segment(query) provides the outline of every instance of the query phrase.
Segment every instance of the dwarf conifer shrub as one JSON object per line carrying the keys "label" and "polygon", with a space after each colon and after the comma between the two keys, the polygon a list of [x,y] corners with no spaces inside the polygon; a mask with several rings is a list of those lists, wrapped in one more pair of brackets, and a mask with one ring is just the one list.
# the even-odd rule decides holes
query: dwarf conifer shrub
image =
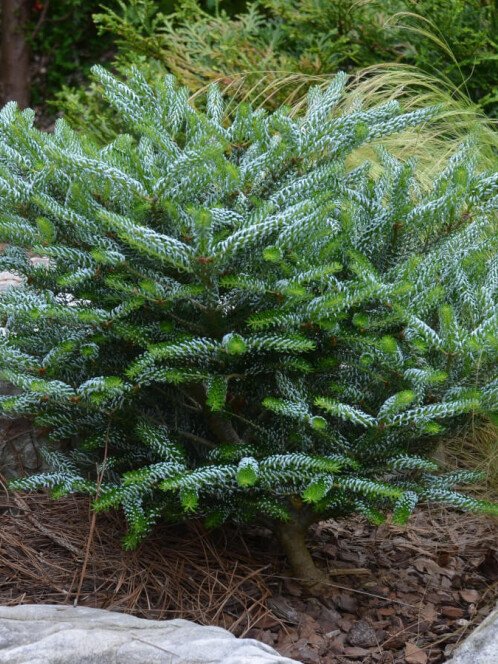
{"label": "dwarf conifer shrub", "polygon": [[[461,494],[456,488],[476,478],[472,472],[439,473],[428,455],[439,435],[470,414],[491,411],[497,408],[498,242],[493,226],[498,204],[498,173],[480,173],[470,140],[453,156],[427,193],[418,185],[414,161],[401,162],[379,148],[383,174],[374,180],[368,163],[348,169],[347,157],[362,144],[432,119],[437,108],[402,113],[396,101],[363,111],[360,103],[346,115],[334,112],[346,79],[339,74],[325,92],[313,88],[305,116],[292,119],[285,108],[270,114],[241,105],[232,123],[224,119],[223,102],[216,86],[209,89],[205,114],[195,110],[170,76],[152,89],[135,69],[125,83],[96,68],[108,98],[130,129],[102,150],[58,120],[53,136],[33,129],[33,114],[9,104],[0,113],[0,237],[8,244],[0,258],[0,267],[22,274],[25,284],[0,295],[0,319],[5,331],[0,341],[0,376],[20,389],[18,396],[0,397],[3,414],[34,415],[36,424],[49,428],[51,441],[78,440],[77,448],[67,454],[46,450],[53,472],[14,481],[14,489],[51,488],[55,497],[82,491],[94,496],[96,511],[122,506],[130,527],[124,545],[134,547],[160,517],[172,520],[201,515],[211,527],[231,518],[241,522],[260,520],[278,533],[297,575],[312,580],[317,574],[303,540],[313,520],[359,512],[378,522],[391,509],[397,522],[405,522],[418,501],[435,501],[474,511],[496,511],[496,507]],[[32,254],[49,259],[31,262]]]}

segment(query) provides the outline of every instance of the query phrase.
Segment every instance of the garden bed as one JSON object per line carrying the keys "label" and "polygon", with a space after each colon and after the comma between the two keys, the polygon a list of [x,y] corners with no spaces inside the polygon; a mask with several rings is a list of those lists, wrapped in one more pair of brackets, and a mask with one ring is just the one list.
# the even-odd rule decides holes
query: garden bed
{"label": "garden bed", "polygon": [[76,604],[126,612],[153,619],[187,618],[205,624],[221,625],[239,636],[258,638],[300,662],[318,664],[434,664],[446,661],[453,648],[488,614],[498,597],[498,522],[439,509],[427,512],[417,511],[407,527],[374,526],[359,518],[343,522],[327,521],[312,529],[310,543],[315,558],[329,568],[361,569],[358,573],[333,576],[327,596],[312,597],[285,573],[285,562],[269,532],[252,528],[243,532],[231,527],[208,534],[199,522],[178,526],[160,525],[136,551],[127,552],[119,548],[125,525],[118,514],[91,516],[88,498],[74,496],[54,502],[43,494],[19,495],[3,493],[0,518],[0,604],[9,605],[24,603]]}

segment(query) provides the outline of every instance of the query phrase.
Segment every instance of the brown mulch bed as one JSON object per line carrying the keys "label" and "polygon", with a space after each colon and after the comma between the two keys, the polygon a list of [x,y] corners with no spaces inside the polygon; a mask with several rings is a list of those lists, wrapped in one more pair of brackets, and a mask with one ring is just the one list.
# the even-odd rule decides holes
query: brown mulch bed
{"label": "brown mulch bed", "polygon": [[[119,547],[124,528],[120,514],[91,515],[87,498],[74,496],[54,502],[42,494],[17,495],[4,493],[0,501],[0,603],[7,606],[22,603],[76,604],[131,613],[140,617],[159,619],[183,618],[227,628],[238,636],[254,637],[276,648],[279,652],[307,664],[434,664],[446,661],[455,645],[490,612],[498,596],[498,522],[439,509],[416,513],[407,527],[374,526],[359,518],[342,522],[328,520],[310,532],[310,543],[314,556],[324,567],[345,569],[345,575],[333,577],[327,594],[313,598],[285,573],[285,561],[268,532],[254,528],[241,531],[232,526],[210,534],[197,522],[176,526],[160,525],[136,551],[126,552]],[[352,568],[365,568],[364,574],[346,574]]]}

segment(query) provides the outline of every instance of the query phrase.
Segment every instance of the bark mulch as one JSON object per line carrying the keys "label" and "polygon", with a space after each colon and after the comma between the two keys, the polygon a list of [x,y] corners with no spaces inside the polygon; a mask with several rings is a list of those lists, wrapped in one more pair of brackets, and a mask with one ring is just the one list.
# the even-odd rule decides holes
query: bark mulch
{"label": "bark mulch", "polygon": [[328,590],[319,597],[313,597],[286,574],[286,563],[269,531],[254,528],[241,531],[232,526],[209,534],[198,522],[177,526],[160,525],[136,551],[126,552],[119,546],[125,528],[120,514],[92,515],[87,498],[73,496],[53,502],[45,494],[10,494],[5,491],[0,498],[0,604],[39,603],[74,604],[126,612],[152,619],[186,618],[202,623],[219,625],[240,636],[256,638],[305,664],[434,664],[446,661],[457,644],[490,612],[498,596],[498,522],[441,509],[418,511],[404,529],[387,524],[376,527],[359,518],[346,521],[326,521],[310,532],[310,546],[318,563],[330,569],[344,569],[344,574],[332,576]]}

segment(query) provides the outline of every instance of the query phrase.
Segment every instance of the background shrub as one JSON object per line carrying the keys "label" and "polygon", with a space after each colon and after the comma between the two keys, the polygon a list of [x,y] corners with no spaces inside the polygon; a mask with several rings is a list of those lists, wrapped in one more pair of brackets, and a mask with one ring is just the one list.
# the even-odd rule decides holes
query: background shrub
{"label": "background shrub", "polygon": [[[220,9],[225,4],[219,2],[214,15],[195,0],[176,2],[172,13],[160,12],[161,4],[153,0],[134,0],[119,3],[94,17],[104,35],[112,35],[118,50],[115,66],[123,72],[130,64],[139,66],[150,81],[163,75],[164,69],[174,75],[194,93],[214,80],[229,88],[232,100],[246,100],[273,109],[284,103],[291,105],[304,95],[309,86],[317,82],[315,77],[329,76],[341,69],[357,71],[384,63],[406,65],[437,78],[453,94],[459,89],[490,116],[497,116],[498,73],[495,37],[498,32],[498,12],[495,3],[472,0],[424,0],[414,3],[407,0],[398,0],[357,2],[353,0],[263,0],[235,5],[227,2],[226,7],[239,12],[234,16]],[[92,104],[83,91],[65,89],[58,97],[58,107],[62,108],[75,126],[84,118],[87,132],[93,123]]]}

